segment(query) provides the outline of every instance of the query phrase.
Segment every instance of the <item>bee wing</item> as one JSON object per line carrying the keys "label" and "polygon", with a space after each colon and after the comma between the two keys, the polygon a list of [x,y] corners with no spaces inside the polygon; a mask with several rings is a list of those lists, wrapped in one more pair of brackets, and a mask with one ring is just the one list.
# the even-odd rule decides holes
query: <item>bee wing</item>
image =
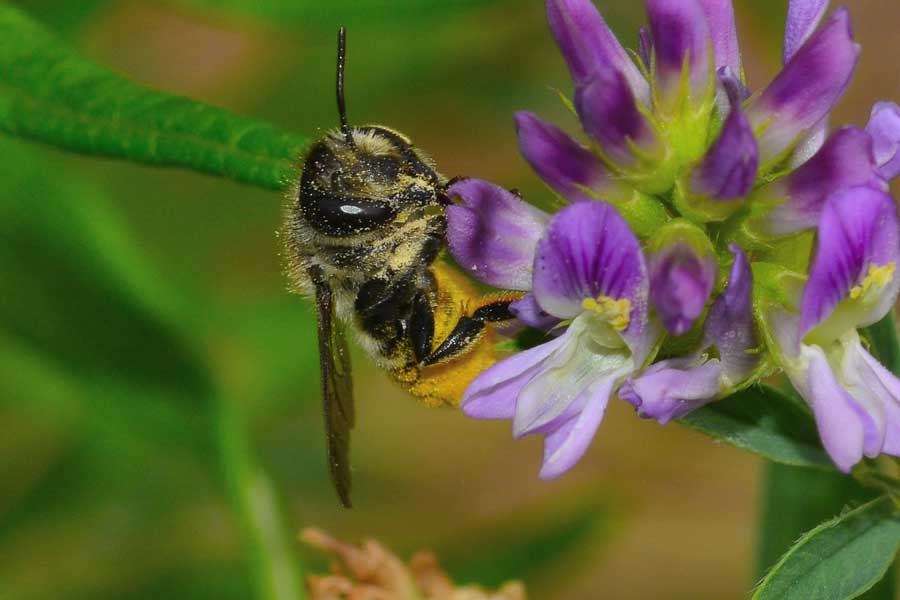
{"label": "bee wing", "polygon": [[334,318],[334,301],[331,288],[322,277],[313,277],[316,290],[316,303],[318,311],[318,336],[320,367],[328,462],[332,481],[342,504],[347,508],[351,507],[350,493],[351,487],[351,478],[349,460],[350,433],[355,421],[351,368],[349,352],[341,323]]}

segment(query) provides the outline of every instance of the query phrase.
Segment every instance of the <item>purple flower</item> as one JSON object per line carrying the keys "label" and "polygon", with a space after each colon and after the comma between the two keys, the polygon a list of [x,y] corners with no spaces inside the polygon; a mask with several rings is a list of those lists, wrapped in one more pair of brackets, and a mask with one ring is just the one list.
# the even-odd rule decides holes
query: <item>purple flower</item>
{"label": "purple flower", "polygon": [[[828,0],[790,0],[785,30],[783,60],[786,65],[800,48],[812,35],[824,17],[829,4]],[[828,117],[826,116],[801,137],[794,150],[791,165],[796,166],[801,165],[818,151],[828,136]]]}
{"label": "purple flower", "polygon": [[524,202],[512,193],[487,181],[476,179],[465,179],[452,186],[447,193],[452,196],[459,196],[465,203],[447,207],[449,249],[457,262],[476,278],[497,288],[526,291],[531,289],[531,271],[535,247],[550,218],[547,214]]}
{"label": "purple flower", "polygon": [[871,138],[866,132],[854,127],[846,127],[835,132],[815,155],[787,177],[763,188],[757,195],[757,199],[778,203],[775,207],[765,215],[759,227],[765,237],[778,237],[813,228],[818,224],[827,198],[832,194],[849,188],[872,183],[876,176],[876,167]]}
{"label": "purple flower", "polygon": [[847,473],[863,456],[875,457],[882,452],[900,454],[900,381],[876,361],[862,345],[856,329],[872,324],[888,313],[896,299],[900,283],[894,272],[900,256],[900,229],[894,200],[881,190],[870,187],[858,187],[830,196],[824,208],[818,230],[818,246],[801,299],[799,315],[779,306],[768,309],[767,320],[777,342],[776,355],[797,390],[812,408],[824,446],[838,467]]}
{"label": "purple flower", "polygon": [[648,264],[650,280],[650,298],[666,329],[673,335],[681,335],[687,332],[702,313],[715,283],[718,271],[718,267],[714,248],[702,230],[686,221],[676,220],[666,225],[652,241]]}
{"label": "purple flower", "polygon": [[576,86],[581,86],[589,82],[600,73],[618,72],[622,74],[631,93],[642,103],[648,104],[650,96],[649,85],[598,11],[590,0],[547,0],[546,5],[547,16],[551,31],[567,63]]}
{"label": "purple flower", "polygon": [[[900,382],[864,349],[857,331],[885,315],[895,301],[900,283],[894,272],[900,250],[900,225],[886,182],[900,174],[900,106],[879,102],[865,130],[848,126],[829,133],[831,113],[853,76],[859,55],[846,8],[827,16],[828,0],[790,0],[785,30],[783,70],[768,84],[752,94],[744,77],[731,0],[645,0],[649,26],[640,30],[636,63],[615,38],[591,0],[546,0],[548,22],[574,82],[573,106],[591,143],[583,144],[529,112],[515,115],[521,153],[549,187],[572,204],[551,217],[502,189],[473,179],[453,187],[463,203],[448,210],[449,248],[460,264],[485,283],[529,293],[510,307],[522,323],[547,332],[546,342],[500,363],[477,377],[463,398],[463,410],[473,417],[511,419],[516,438],[535,433],[545,436],[542,478],[553,478],[572,466],[586,450],[614,393],[632,404],[641,417],[667,422],[751,384],[778,365],[813,409],[826,448],[841,469],[848,470],[864,456],[900,453]],[[724,290],[719,280],[733,255]]]}
{"label": "purple flower", "polygon": [[627,165],[636,161],[633,145],[649,155],[657,151],[658,142],[652,128],[640,109],[640,105],[649,105],[650,93],[648,83],[614,35],[590,0],[547,0],[547,15],[551,30],[568,65],[575,85],[575,106],[586,132],[596,141],[612,160]]}
{"label": "purple flower", "polygon": [[[712,401],[743,383],[755,370],[759,361],[757,356],[750,351],[759,345],[755,335],[751,301],[752,275],[748,259],[740,248],[733,245],[731,249],[734,259],[726,291],[713,303],[706,320],[703,338],[699,348],[687,357],[664,360],[651,366],[639,376],[631,378],[622,385],[619,396],[633,405],[641,417],[658,420],[662,424],[682,416]],[[714,347],[719,358],[710,358],[708,353]]]}
{"label": "purple flower", "polygon": [[736,75],[742,72],[742,64],[736,28],[734,10],[731,0],[698,0],[705,14],[712,40],[716,70],[725,69]]}
{"label": "purple flower", "polygon": [[884,179],[889,181],[900,175],[900,108],[895,103],[879,102],[873,107],[871,117],[866,129],[873,139],[874,143],[874,156],[877,166],[878,174]]}
{"label": "purple flower", "polygon": [[[448,191],[450,197],[458,197],[464,202],[447,208],[449,250],[454,259],[477,279],[494,287],[530,292],[532,285],[532,272],[536,247],[550,220],[550,216],[527,203],[511,192],[487,181],[476,179],[465,179],[453,185]],[[537,303],[531,293],[511,304],[510,311],[523,325],[551,332],[561,320],[544,311]]]}
{"label": "purple flower", "polygon": [[656,420],[663,425],[674,419],[679,418],[714,400],[721,389],[721,364],[719,360],[702,357],[695,359],[689,357],[664,360],[652,365],[637,378],[626,381],[621,387],[618,394],[621,399],[632,404],[641,418]]}
{"label": "purple flower", "polygon": [[[708,220],[720,220],[728,217],[742,205],[734,200],[741,200],[749,194],[756,178],[759,164],[759,148],[751,126],[741,107],[742,97],[740,82],[732,77],[726,76],[722,79],[729,99],[730,111],[720,134],[702,161],[689,175],[687,189],[688,202],[694,205],[699,203],[703,206],[693,206],[694,211],[702,211]],[[713,200],[704,204],[703,200]]]}
{"label": "purple flower", "polygon": [[530,327],[544,331],[548,333],[554,333],[554,331],[560,323],[560,319],[546,312],[537,302],[533,294],[528,294],[520,300],[513,302],[510,306],[510,312],[522,323]]}
{"label": "purple flower", "polygon": [[784,45],[784,62],[788,63],[813,33],[823,18],[828,7],[828,0],[790,0],[785,30]]}
{"label": "purple flower", "polygon": [[[591,0],[547,0],[547,16],[554,36],[572,75],[575,90],[573,103],[586,133],[597,143],[598,157],[560,132],[530,116],[526,124],[519,118],[520,144],[524,155],[536,170],[554,189],[573,201],[585,199],[584,187],[596,193],[594,198],[613,192],[619,198],[622,184],[644,193],[663,194],[688,170],[679,193],[690,202],[681,207],[691,213],[692,203],[703,204],[691,217],[702,220],[724,220],[741,207],[736,201],[746,199],[759,175],[767,175],[787,159],[790,166],[801,165],[819,150],[827,135],[829,113],[851,80],[860,51],[852,36],[848,11],[839,8],[822,28],[817,30],[829,4],[823,0],[791,0],[785,34],[785,66],[779,75],[743,107],[747,95],[731,0],[645,0],[650,29],[641,28],[639,49],[645,69],[641,71],[613,35]],[[724,126],[715,138],[709,137],[712,109],[717,103]],[[717,86],[715,74],[720,74],[723,85]],[[647,81],[643,73],[652,73],[652,81]],[[604,187],[619,184],[615,192]]]}
{"label": "purple flower", "polygon": [[574,104],[586,133],[594,139],[609,159],[620,165],[627,166],[634,165],[640,156],[654,156],[660,154],[661,150],[658,138],[647,118],[637,103],[626,78],[621,71],[601,71],[587,83],[576,88]]}
{"label": "purple flower", "polygon": [[607,193],[615,190],[618,184],[594,154],[559,129],[529,112],[519,112],[516,116],[516,121],[520,151],[531,166],[548,185],[570,201],[579,201],[591,199],[585,189],[597,194]]}
{"label": "purple flower", "polygon": [[648,280],[644,258],[638,240],[612,206],[601,202],[582,202],[563,209],[552,219],[535,252],[533,294],[537,304],[547,313],[569,324],[563,335],[508,359],[483,372],[469,387],[462,401],[463,412],[475,418],[512,419],[515,438],[535,433],[544,435],[544,458],[540,476],[545,479],[555,478],[573,466],[586,450],[604,414],[607,403],[623,379],[642,365],[653,345],[657,333],[647,318]]}
{"label": "purple flower", "polygon": [[660,315],[667,330],[674,335],[681,335],[687,332],[702,312],[714,284],[717,269],[714,256],[701,257],[688,244],[676,243],[666,249],[665,253],[657,256],[651,263],[651,298]]}
{"label": "purple flower", "polygon": [[849,84],[858,59],[859,47],[853,41],[849,15],[846,9],[838,9],[827,24],[797,50],[782,71],[762,93],[753,99],[747,109],[747,115],[752,125],[759,133],[760,157],[765,170],[777,164],[805,134],[826,117]]}
{"label": "purple flower", "polygon": [[[699,101],[712,89],[715,59],[709,51],[711,47],[711,38],[705,12],[697,0],[646,0],[646,4],[656,62],[656,88],[661,101],[667,111],[672,109],[680,94],[683,74],[686,69],[688,91],[692,100]],[[714,8],[710,2],[709,8]]]}

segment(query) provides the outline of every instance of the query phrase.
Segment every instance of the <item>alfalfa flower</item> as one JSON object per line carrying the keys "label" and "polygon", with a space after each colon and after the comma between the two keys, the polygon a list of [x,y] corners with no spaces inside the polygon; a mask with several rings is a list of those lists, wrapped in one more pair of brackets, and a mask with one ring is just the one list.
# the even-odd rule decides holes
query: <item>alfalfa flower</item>
{"label": "alfalfa flower", "polygon": [[[548,23],[574,81],[572,105],[587,139],[584,144],[529,111],[515,115],[520,148],[526,160],[555,193],[572,204],[553,217],[504,192],[474,200],[469,190],[458,191],[464,203],[448,211],[450,247],[460,264],[489,284],[530,292],[512,308],[524,323],[548,332],[547,342],[500,363],[475,380],[465,396],[464,411],[478,418],[513,418],[515,435],[545,434],[544,476],[556,476],[580,457],[598,425],[608,398],[617,395],[634,405],[639,415],[665,422],[750,385],[764,376],[783,369],[813,408],[825,446],[841,469],[848,469],[864,455],[899,452],[890,432],[900,427],[900,411],[894,411],[900,385],[859,343],[858,329],[885,315],[896,294],[893,257],[900,234],[887,182],[900,174],[900,107],[879,102],[865,130],[851,127],[830,129],[830,113],[851,81],[859,56],[846,8],[828,15],[828,0],[790,0],[784,43],[784,66],[769,84],[756,89],[745,79],[731,0],[645,0],[649,26],[640,32],[637,62],[615,38],[591,0],[546,0]],[[605,287],[609,279],[642,273],[633,295],[618,295]],[[576,272],[582,284],[548,286],[547,263],[560,282]],[[611,252],[610,240],[596,234],[609,225],[622,248]],[[837,214],[860,231],[836,232]],[[605,225],[589,228],[590,219],[603,213]],[[836,384],[821,389],[827,370]],[[788,300],[805,287],[802,304]],[[630,335],[636,324],[647,336]],[[551,248],[562,258],[547,261]]]}
{"label": "alfalfa flower", "polygon": [[564,209],[554,216],[534,250],[533,294],[538,306],[567,325],[563,334],[493,366],[474,380],[463,397],[462,410],[475,418],[513,419],[513,435],[518,438],[531,434],[544,434],[544,457],[540,477],[547,479],[560,475],[578,461],[588,447],[600,423],[609,401],[624,378],[642,367],[656,340],[656,333],[648,318],[649,279],[640,243],[612,206],[599,202],[580,202]]}
{"label": "alfalfa flower", "polygon": [[864,456],[874,457],[881,453],[900,454],[900,381],[872,357],[862,344],[857,329],[875,323],[892,309],[900,287],[900,280],[895,272],[900,256],[900,229],[895,201],[880,189],[859,186],[832,196],[825,205],[818,230],[818,247],[797,308],[773,301],[763,302],[773,352],[797,390],[812,408],[825,447],[838,467],[847,472]]}
{"label": "alfalfa flower", "polygon": [[663,324],[670,333],[677,336],[687,332],[704,311],[718,275],[717,257],[712,243],[701,228],[683,219],[675,219],[663,226],[648,244],[650,288],[650,297]]}
{"label": "alfalfa flower", "polygon": [[697,348],[685,356],[663,360],[652,365],[639,375],[625,382],[619,392],[619,396],[633,405],[641,417],[658,420],[662,424],[680,417],[732,391],[748,378],[758,366],[759,358],[753,351],[759,344],[755,332],[752,310],[752,274],[747,256],[738,246],[732,244],[731,249],[734,256],[726,289],[716,300],[709,309],[701,342]]}
{"label": "alfalfa flower", "polygon": [[895,103],[879,102],[873,107],[870,120],[866,128],[867,132],[871,135],[874,145],[873,149],[879,176],[888,181],[893,179],[900,175],[900,108]]}

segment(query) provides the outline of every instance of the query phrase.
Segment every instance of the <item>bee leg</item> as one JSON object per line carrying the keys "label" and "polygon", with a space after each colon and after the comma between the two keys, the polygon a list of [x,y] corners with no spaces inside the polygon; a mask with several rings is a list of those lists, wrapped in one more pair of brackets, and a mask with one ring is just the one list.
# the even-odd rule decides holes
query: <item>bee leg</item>
{"label": "bee leg", "polygon": [[393,350],[405,338],[408,322],[409,301],[408,297],[410,293],[408,282],[402,281],[393,285],[381,279],[373,279],[364,284],[358,293],[354,305],[355,312],[362,328],[380,342],[382,352],[387,353]]}
{"label": "bee leg", "polygon": [[356,297],[354,307],[356,312],[364,319],[375,316],[385,317],[395,309],[397,290],[389,284],[389,282],[382,279],[371,279],[362,285]]}
{"label": "bee leg", "polygon": [[430,304],[425,294],[418,293],[413,301],[412,312],[409,324],[409,334],[416,360],[421,363],[430,354],[433,340],[435,324],[434,319],[434,315]]}
{"label": "bee leg", "polygon": [[443,342],[429,355],[420,361],[420,366],[426,366],[433,365],[453,357],[467,350],[481,337],[487,323],[507,321],[515,317],[509,311],[510,300],[504,300],[483,305],[474,311],[472,315],[460,318],[455,327]]}

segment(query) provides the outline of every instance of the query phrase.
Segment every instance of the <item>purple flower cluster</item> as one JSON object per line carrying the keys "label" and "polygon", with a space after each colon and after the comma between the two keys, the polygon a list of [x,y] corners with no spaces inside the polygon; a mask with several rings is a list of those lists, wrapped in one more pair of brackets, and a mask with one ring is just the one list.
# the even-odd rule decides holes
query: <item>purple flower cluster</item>
{"label": "purple flower cluster", "polygon": [[785,34],[784,67],[769,85],[752,94],[744,78],[731,0],[646,0],[649,28],[641,30],[638,62],[620,44],[590,0],[547,0],[547,20],[574,80],[573,107],[590,142],[586,146],[530,112],[515,116],[521,152],[536,172],[568,205],[554,214],[545,213],[496,185],[477,179],[462,180],[450,190],[461,201],[448,209],[450,251],[474,277],[495,287],[525,292],[511,308],[522,323],[547,332],[545,342],[502,361],[476,378],[463,397],[463,412],[475,418],[512,420],[514,436],[544,435],[542,478],[554,478],[573,466],[587,449],[613,396],[631,403],[640,416],[666,423],[781,369],[812,408],[824,445],[838,467],[848,472],[863,456],[900,455],[900,381],[867,353],[857,330],[885,317],[894,304],[900,284],[894,269],[900,258],[900,224],[886,182],[900,174],[900,107],[877,103],[867,128],[829,128],[829,113],[850,82],[859,56],[846,8],[836,9],[826,21],[828,0],[791,0]]}

